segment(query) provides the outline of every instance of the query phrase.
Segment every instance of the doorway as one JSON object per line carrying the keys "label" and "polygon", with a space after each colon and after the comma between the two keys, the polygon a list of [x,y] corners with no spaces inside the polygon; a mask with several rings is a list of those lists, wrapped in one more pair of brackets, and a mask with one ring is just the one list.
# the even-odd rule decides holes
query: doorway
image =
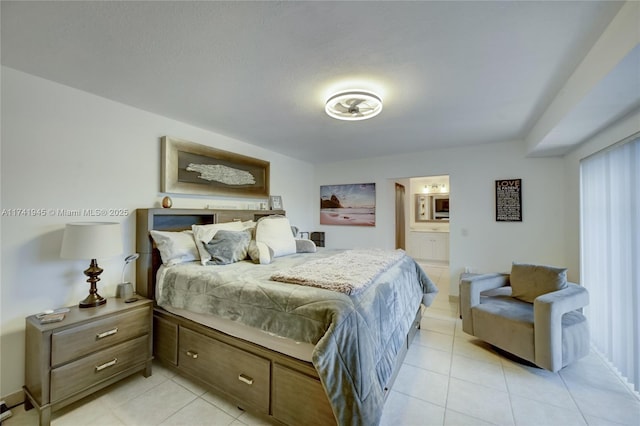
{"label": "doorway", "polygon": [[[403,180],[403,184],[408,181],[403,204],[399,206],[398,184],[396,181],[396,245],[400,238],[404,239],[406,252],[411,256],[422,263],[448,267],[449,263],[449,226],[450,222],[449,211],[449,196],[451,192],[450,183],[448,175],[415,177]],[[403,217],[405,223],[401,232],[398,228],[399,216]]]}
{"label": "doorway", "polygon": [[406,228],[405,211],[406,198],[405,193],[405,186],[395,182],[395,221],[396,249],[401,249],[406,250],[405,237]]}

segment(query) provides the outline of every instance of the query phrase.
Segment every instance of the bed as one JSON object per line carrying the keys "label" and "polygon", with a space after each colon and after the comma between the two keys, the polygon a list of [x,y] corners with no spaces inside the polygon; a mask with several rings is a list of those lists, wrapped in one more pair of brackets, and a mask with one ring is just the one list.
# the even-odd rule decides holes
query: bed
{"label": "bed", "polygon": [[182,231],[196,225],[253,221],[275,214],[284,215],[283,211],[160,209],[137,209],[137,249],[139,253],[136,288],[139,294],[155,300],[154,319],[154,356],[168,367],[224,394],[240,407],[263,415],[283,424],[328,424],[371,425],[379,422],[384,402],[412,339],[419,326],[421,306],[429,306],[438,290],[412,258],[400,253],[363,286],[343,291],[332,291],[312,285],[291,284],[285,272],[308,272],[312,265],[317,269],[350,256],[378,256],[379,252],[351,250],[347,252],[325,249],[304,253],[292,253],[274,258],[270,264],[258,264],[245,260],[228,265],[203,266],[198,260],[181,262],[171,266],[164,265],[150,235],[151,231]]}

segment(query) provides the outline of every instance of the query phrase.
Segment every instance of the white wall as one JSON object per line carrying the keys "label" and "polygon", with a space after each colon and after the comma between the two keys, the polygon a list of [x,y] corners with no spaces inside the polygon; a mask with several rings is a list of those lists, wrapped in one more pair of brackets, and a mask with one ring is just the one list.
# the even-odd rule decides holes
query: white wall
{"label": "white wall", "polygon": [[[427,152],[322,165],[316,167],[316,185],[376,182],[376,227],[318,226],[319,230],[324,231],[327,246],[341,248],[372,246],[394,248],[394,227],[393,178],[438,175],[449,175],[451,188],[450,247],[451,295],[458,295],[457,278],[466,266],[479,272],[510,271],[512,261],[565,265],[566,260],[564,236],[565,204],[563,160],[558,158],[525,158],[525,142],[510,142],[451,149],[431,150]],[[522,178],[523,222],[495,222],[494,180]],[[572,279],[578,271],[570,270],[569,275]],[[319,223],[319,214],[316,210],[316,223]]]}
{"label": "white wall", "polygon": [[[169,135],[262,159],[271,162],[271,193],[281,195],[290,220],[304,230],[311,229],[317,202],[310,190],[313,186],[312,165],[208,131],[133,108],[7,68],[2,68],[2,130],[1,209],[78,209],[101,208],[127,209],[132,212],[137,208],[155,207],[163,196],[160,192],[160,136]],[[11,217],[6,211],[2,216],[1,267],[1,296],[0,395],[4,396],[20,390],[24,382],[24,318],[45,309],[75,304],[89,292],[82,271],[88,267],[88,262],[62,260],[59,255],[64,223],[97,220],[91,217],[66,217],[59,215]],[[102,217],[97,219],[123,222],[124,255],[98,262],[105,270],[99,285],[100,294],[113,297],[125,256],[134,252],[134,215],[126,217]],[[241,206],[254,199],[242,200],[173,196],[174,206],[202,208],[209,204],[235,204]],[[130,280],[135,272],[133,268],[128,271]]]}
{"label": "white wall", "polygon": [[566,226],[565,231],[567,242],[567,266],[577,274],[579,281],[580,265],[580,161],[581,160],[640,131],[640,110],[630,114],[586,141],[564,157],[567,205],[565,222]]}

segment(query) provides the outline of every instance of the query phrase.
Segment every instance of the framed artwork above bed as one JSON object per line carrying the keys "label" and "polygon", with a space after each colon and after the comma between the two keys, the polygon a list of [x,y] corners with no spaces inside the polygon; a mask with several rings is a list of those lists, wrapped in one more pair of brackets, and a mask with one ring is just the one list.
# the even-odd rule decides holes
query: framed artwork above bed
{"label": "framed artwork above bed", "polygon": [[171,137],[166,136],[161,138],[162,148],[162,168],[161,191],[165,193],[236,196],[246,197],[265,198],[269,197],[270,163],[262,160]]}
{"label": "framed artwork above bed", "polygon": [[370,226],[375,226],[376,189],[375,188],[375,183],[364,183],[362,184],[352,184],[324,185],[320,187],[320,224],[327,225]]}

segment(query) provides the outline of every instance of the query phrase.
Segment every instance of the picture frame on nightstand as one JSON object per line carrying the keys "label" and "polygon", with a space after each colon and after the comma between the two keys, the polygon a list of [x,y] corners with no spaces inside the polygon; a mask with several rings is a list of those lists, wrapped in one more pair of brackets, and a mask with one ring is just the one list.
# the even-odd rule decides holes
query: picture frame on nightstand
{"label": "picture frame on nightstand", "polygon": [[273,195],[269,197],[269,206],[270,210],[282,210],[283,208],[282,197],[278,195]]}

